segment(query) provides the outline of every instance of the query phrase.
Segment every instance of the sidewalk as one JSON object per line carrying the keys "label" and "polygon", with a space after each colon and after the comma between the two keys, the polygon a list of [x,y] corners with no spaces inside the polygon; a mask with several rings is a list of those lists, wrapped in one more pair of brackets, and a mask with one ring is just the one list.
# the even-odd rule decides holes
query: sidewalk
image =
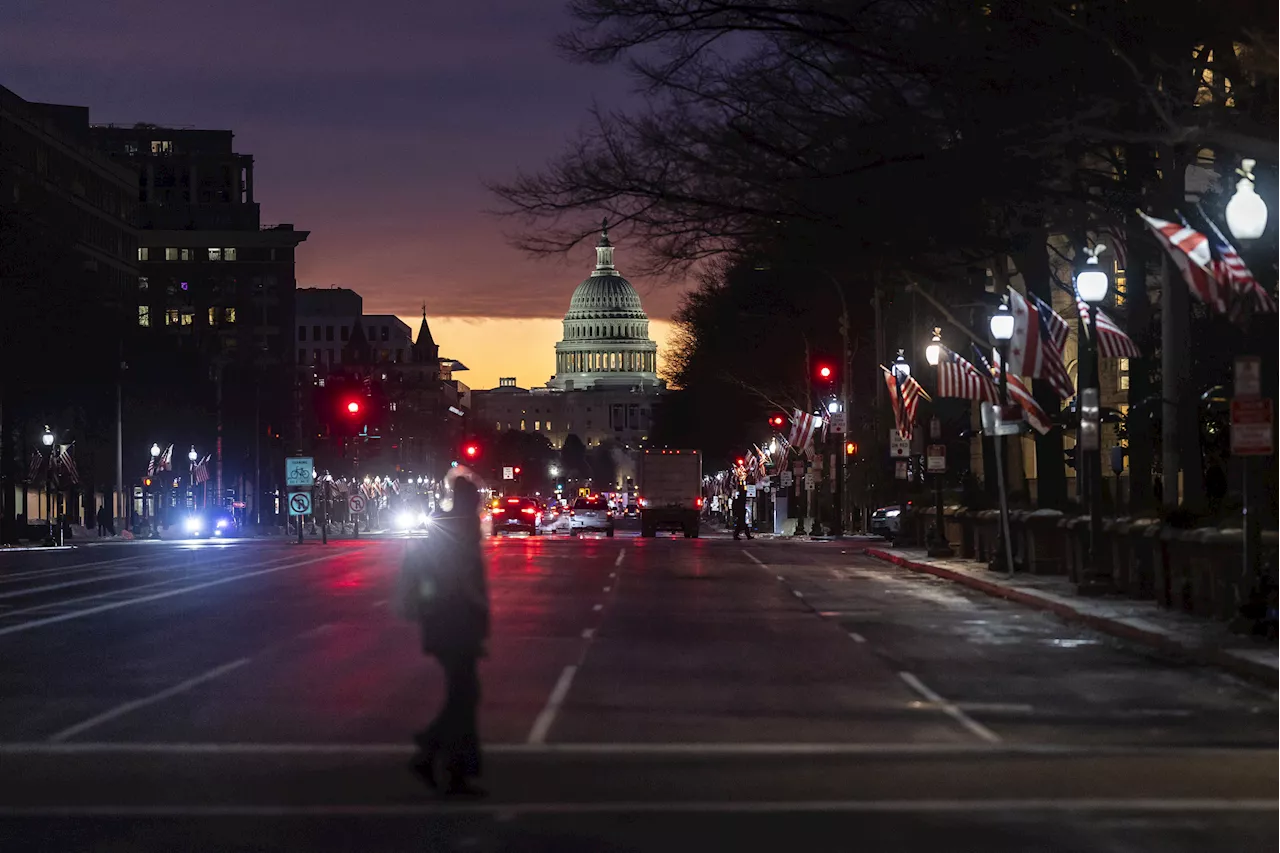
{"label": "sidewalk", "polygon": [[971,560],[927,558],[925,549],[876,547],[865,547],[864,554],[910,569],[945,578],[992,595],[1053,613],[1066,620],[1082,623],[1103,633],[1133,641],[1167,653],[1224,668],[1237,675],[1277,686],[1280,663],[1275,642],[1233,634],[1225,625],[1158,607],[1155,603],[1122,598],[1081,598],[1066,577],[1018,574],[1011,577],[989,571]]}

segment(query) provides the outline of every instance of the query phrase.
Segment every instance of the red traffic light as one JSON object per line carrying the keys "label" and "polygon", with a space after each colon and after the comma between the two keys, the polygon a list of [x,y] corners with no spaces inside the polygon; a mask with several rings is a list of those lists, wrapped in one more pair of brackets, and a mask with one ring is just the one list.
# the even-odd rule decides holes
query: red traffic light
{"label": "red traffic light", "polygon": [[517,476],[521,474],[522,469],[518,466],[517,466],[513,468],[513,473]]}
{"label": "red traffic light", "polygon": [[742,458],[737,458],[735,463],[739,466],[744,466],[746,461]]}
{"label": "red traffic light", "polygon": [[473,444],[467,444],[464,449],[464,454],[469,458],[473,459],[479,454],[479,449],[477,445]]}
{"label": "red traffic light", "polygon": [[832,368],[823,364],[818,371],[818,375],[823,379],[830,379],[833,374]]}
{"label": "red traffic light", "polygon": [[346,405],[346,409],[349,414],[359,414],[361,407],[359,401],[351,400]]}
{"label": "red traffic light", "polygon": [[785,423],[785,418],[780,414],[774,414],[769,419],[770,425],[776,428],[781,428]]}

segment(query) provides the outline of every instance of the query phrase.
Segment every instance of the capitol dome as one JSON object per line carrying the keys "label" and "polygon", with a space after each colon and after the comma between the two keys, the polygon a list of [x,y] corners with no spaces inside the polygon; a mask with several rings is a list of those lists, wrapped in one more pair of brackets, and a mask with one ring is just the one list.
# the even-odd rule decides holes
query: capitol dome
{"label": "capitol dome", "polygon": [[605,223],[597,249],[596,269],[574,291],[563,324],[563,338],[556,346],[556,373],[548,385],[565,390],[627,386],[650,388],[659,385],[656,373],[656,344],[649,337],[648,320],[637,292],[614,266],[612,246]]}

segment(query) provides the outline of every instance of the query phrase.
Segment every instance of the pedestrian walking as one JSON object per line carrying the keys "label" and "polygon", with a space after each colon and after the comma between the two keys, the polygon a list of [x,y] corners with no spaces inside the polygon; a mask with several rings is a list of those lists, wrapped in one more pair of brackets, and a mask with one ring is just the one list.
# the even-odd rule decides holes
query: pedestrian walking
{"label": "pedestrian walking", "polygon": [[734,496],[732,503],[732,508],[734,520],[734,539],[739,541],[741,533],[745,533],[748,540],[754,539],[746,522],[747,508],[747,495],[745,485],[740,484]]}
{"label": "pedestrian walking", "polygon": [[480,497],[476,484],[465,476],[457,476],[452,483],[452,506],[436,518],[430,537],[410,541],[400,573],[399,600],[403,615],[419,623],[423,653],[438,660],[445,673],[446,695],[443,707],[427,728],[413,736],[419,750],[412,763],[413,770],[432,788],[442,788],[446,793],[469,795],[484,794],[473,782],[481,775],[481,755],[477,721],[480,687],[477,667],[488,636],[490,616],[485,567],[481,550]]}
{"label": "pedestrian walking", "polygon": [[113,524],[113,520],[105,502],[100,507],[97,513],[98,535],[100,537],[110,535],[114,535]]}

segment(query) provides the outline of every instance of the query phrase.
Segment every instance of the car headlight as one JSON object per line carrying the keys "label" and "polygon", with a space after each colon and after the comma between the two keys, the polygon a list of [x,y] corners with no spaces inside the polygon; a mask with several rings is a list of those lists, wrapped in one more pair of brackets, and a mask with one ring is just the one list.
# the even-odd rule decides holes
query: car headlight
{"label": "car headlight", "polygon": [[396,517],[397,526],[403,528],[408,528],[413,526],[414,520],[413,514],[407,511],[401,511]]}
{"label": "car headlight", "polygon": [[890,509],[885,512],[885,518],[892,518],[896,517],[900,515],[900,509]]}
{"label": "car headlight", "polygon": [[227,525],[227,519],[219,519],[216,523],[216,528],[221,529],[225,528]]}
{"label": "car headlight", "polygon": [[185,530],[192,533],[199,532],[201,526],[200,519],[192,517],[194,518],[188,518],[185,523]]}
{"label": "car headlight", "polygon": [[424,512],[418,515],[417,521],[419,525],[426,525],[429,520],[429,516]]}

